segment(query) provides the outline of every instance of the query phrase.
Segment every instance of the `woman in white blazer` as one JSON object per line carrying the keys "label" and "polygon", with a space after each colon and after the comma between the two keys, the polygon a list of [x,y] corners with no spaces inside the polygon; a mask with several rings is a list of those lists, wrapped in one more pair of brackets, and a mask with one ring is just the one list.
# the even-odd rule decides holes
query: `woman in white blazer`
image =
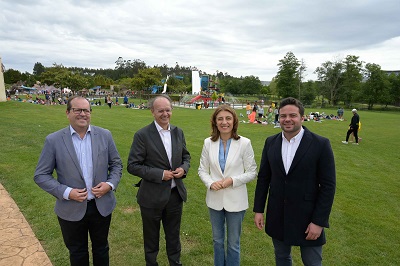
{"label": "woman in white blazer", "polygon": [[[257,171],[257,167],[255,162],[253,148],[249,139],[237,134],[238,120],[235,110],[227,105],[220,105],[214,112],[211,118],[211,126],[212,130],[211,137],[204,140],[204,145],[202,151],[198,173],[202,181],[207,188],[206,203],[209,209],[210,219],[212,227],[214,251],[214,265],[219,266],[227,265],[231,266],[240,265],[240,237],[242,229],[242,223],[248,204],[248,197],[246,183],[256,178]],[[225,254],[225,231],[227,231],[227,250]]]}

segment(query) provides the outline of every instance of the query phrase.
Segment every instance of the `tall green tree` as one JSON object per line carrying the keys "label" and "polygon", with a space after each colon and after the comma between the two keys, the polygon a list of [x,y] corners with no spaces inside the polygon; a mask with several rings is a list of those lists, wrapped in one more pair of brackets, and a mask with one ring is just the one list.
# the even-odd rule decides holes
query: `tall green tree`
{"label": "tall green tree", "polygon": [[39,62],[36,62],[33,68],[33,75],[38,76],[39,76],[45,71],[45,67]]}
{"label": "tall green tree", "polygon": [[343,68],[344,70],[342,74],[342,88],[340,92],[339,98],[345,102],[349,103],[353,102],[356,97],[360,94],[361,84],[363,77],[362,70],[363,72],[363,62],[359,60],[359,56],[348,55],[343,62]]}
{"label": "tall green tree", "polygon": [[276,76],[276,87],[278,95],[283,98],[290,97],[297,97],[298,95],[299,82],[298,71],[300,64],[299,60],[295,56],[290,50],[283,59],[279,60],[278,66],[279,68],[278,72]]}
{"label": "tall green tree", "polygon": [[302,95],[303,80],[306,74],[305,73],[307,67],[303,59],[299,62],[300,64],[298,68],[298,99],[304,103]]}
{"label": "tall green tree", "polygon": [[388,79],[387,75],[382,71],[380,65],[373,63],[367,63],[365,69],[366,67],[365,75],[366,81],[364,84],[362,92],[361,99],[368,104],[368,109],[371,110],[376,103],[383,102],[385,97],[385,92],[387,92],[386,88],[388,87],[388,83],[386,82]]}
{"label": "tall green tree", "polygon": [[389,98],[391,98],[388,103],[389,104],[393,104],[397,106],[400,106],[400,75],[397,75],[393,73],[388,77],[389,83],[390,81],[389,87],[390,85],[390,91],[389,93],[391,97]]}
{"label": "tall green tree", "polygon": [[326,98],[329,99],[329,103],[336,105],[339,99],[341,85],[342,79],[343,65],[342,60],[338,60],[334,61],[327,61],[321,64],[321,66],[316,68],[315,72],[317,76],[318,81],[320,81],[319,86],[321,95]]}
{"label": "tall green tree", "polygon": [[303,100],[301,100],[304,105],[311,105],[314,101],[317,95],[317,87],[315,82],[311,80],[310,80],[302,84],[301,99]]}

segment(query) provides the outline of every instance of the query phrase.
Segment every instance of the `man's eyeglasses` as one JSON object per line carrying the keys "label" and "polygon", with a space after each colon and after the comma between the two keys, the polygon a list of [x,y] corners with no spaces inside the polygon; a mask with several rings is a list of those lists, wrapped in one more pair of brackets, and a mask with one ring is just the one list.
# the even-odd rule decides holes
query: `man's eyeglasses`
{"label": "man's eyeglasses", "polygon": [[156,110],[157,112],[161,114],[165,112],[170,113],[172,112],[172,108],[170,109],[162,109]]}
{"label": "man's eyeglasses", "polygon": [[78,115],[82,113],[82,112],[86,115],[92,114],[91,113],[91,109],[85,109],[75,108],[71,108],[71,109],[73,113]]}

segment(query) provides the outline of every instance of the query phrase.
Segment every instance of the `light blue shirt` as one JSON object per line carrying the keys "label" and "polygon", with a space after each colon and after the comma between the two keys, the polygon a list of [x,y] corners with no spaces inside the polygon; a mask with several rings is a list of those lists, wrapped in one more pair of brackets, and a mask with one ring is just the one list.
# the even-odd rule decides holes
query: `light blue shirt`
{"label": "light blue shirt", "polygon": [[222,173],[224,173],[226,162],[226,161],[228,154],[231,142],[232,139],[228,139],[227,143],[226,144],[226,150],[224,153],[224,146],[222,140],[223,139],[220,139],[219,156],[219,162]]}
{"label": "light blue shirt", "polygon": [[[88,193],[88,197],[87,200],[90,200],[94,198],[94,196],[91,190],[93,186],[93,164],[91,142],[91,128],[89,124],[88,130],[82,140],[78,133],[70,125],[70,130],[73,143],[74,147],[81,169],[84,179]],[[69,199],[69,195],[72,188],[68,187],[65,191],[63,195],[64,199]]]}

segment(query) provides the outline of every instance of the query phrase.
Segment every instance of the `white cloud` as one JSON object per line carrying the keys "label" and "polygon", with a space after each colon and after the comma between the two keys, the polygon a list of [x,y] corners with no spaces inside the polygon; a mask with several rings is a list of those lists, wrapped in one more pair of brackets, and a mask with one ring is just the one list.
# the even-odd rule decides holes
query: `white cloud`
{"label": "white cloud", "polygon": [[400,4],[398,0],[312,1],[264,1],[260,0],[248,1],[237,0],[225,1],[182,1],[159,1],[155,0],[139,1],[120,0],[116,1],[67,0],[53,1],[44,0],[30,1],[22,1],[0,0],[1,5],[0,18],[0,55],[6,67],[31,72],[35,63],[39,62],[46,66],[56,63],[68,66],[99,68],[114,68],[116,59],[120,56],[127,60],[140,59],[150,66],[166,64],[173,67],[177,61],[182,66],[194,66],[209,73],[214,73],[218,70],[234,76],[256,75],[262,80],[269,80],[276,75],[278,62],[291,50],[299,60],[303,59],[307,66],[307,78],[314,79],[313,71],[322,63],[337,56],[355,55],[365,62],[380,64],[383,69],[399,69],[400,19]]}

